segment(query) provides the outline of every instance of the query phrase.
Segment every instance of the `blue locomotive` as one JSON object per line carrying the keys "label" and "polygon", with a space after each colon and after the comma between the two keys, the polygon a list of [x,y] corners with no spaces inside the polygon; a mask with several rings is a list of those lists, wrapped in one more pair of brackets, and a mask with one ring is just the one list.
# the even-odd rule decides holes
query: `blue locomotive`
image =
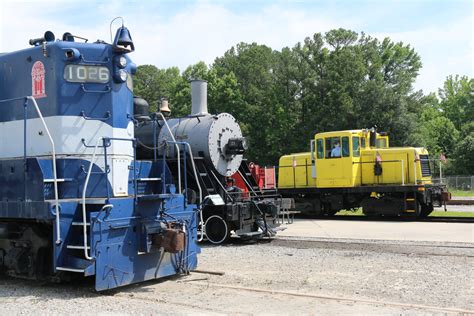
{"label": "blue locomotive", "polygon": [[166,155],[158,159],[136,160],[136,150],[134,106],[139,108],[140,100],[133,97],[133,76],[137,67],[127,55],[135,49],[129,32],[123,25],[119,28],[112,44],[101,41],[91,43],[77,41],[78,37],[66,32],[57,42],[50,31],[42,38],[30,40],[31,48],[9,53],[0,54],[0,273],[28,279],[60,281],[78,276],[95,277],[95,289],[99,291],[157,278],[187,272],[196,267],[199,251],[197,229],[200,218],[199,206],[189,202],[180,184],[193,166],[192,162],[186,163],[188,144],[170,138],[161,144],[182,152],[183,168],[170,169]]}

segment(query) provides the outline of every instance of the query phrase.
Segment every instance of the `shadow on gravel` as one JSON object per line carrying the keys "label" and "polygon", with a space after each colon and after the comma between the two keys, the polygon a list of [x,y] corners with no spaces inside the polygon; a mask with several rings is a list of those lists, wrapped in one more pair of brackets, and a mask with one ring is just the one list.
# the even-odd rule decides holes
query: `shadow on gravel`
{"label": "shadow on gravel", "polygon": [[247,239],[242,239],[238,237],[231,237],[228,241],[222,244],[218,244],[218,245],[210,243],[211,242],[205,241],[199,243],[199,246],[204,249],[206,248],[225,247],[242,247],[259,244],[266,244],[270,243],[275,239],[273,238],[269,238]]}
{"label": "shadow on gravel", "polygon": [[0,275],[0,297],[9,297],[7,298],[18,297],[33,296],[38,298],[49,299],[60,299],[67,300],[79,297],[85,298],[98,296],[94,289],[94,280],[91,278],[78,278],[67,282],[57,283],[13,278],[8,276]]}
{"label": "shadow on gravel", "polygon": [[0,275],[0,298],[10,298],[33,297],[40,299],[49,300],[54,299],[63,300],[95,298],[103,296],[113,296],[117,294],[129,293],[130,292],[136,293],[153,292],[153,289],[148,287],[169,281],[175,282],[184,276],[183,275],[166,277],[162,278],[129,285],[114,289],[98,292],[94,288],[94,278],[90,277],[86,278],[79,278],[66,282],[58,283],[19,279],[6,276]]}

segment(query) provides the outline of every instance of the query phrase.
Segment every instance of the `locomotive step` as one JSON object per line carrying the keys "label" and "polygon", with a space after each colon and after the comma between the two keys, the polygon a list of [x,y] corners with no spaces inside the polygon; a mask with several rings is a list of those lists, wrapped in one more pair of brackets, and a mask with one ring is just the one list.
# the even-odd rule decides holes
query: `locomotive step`
{"label": "locomotive step", "polygon": [[[67,245],[67,248],[70,249],[75,249],[73,250],[80,249],[84,249],[84,246],[82,245]],[[87,249],[90,249],[90,246],[87,246]]]}
{"label": "locomotive step", "polygon": [[[73,179],[71,178],[58,178],[57,177],[56,182],[66,182],[73,181]],[[44,183],[54,183],[54,179],[43,179]]]}
{"label": "locomotive step", "polygon": [[137,181],[161,181],[161,178],[157,177],[158,178],[138,178]]}
{"label": "locomotive step", "polygon": [[[107,203],[107,199],[103,199],[99,198],[95,199],[93,198],[86,198],[85,202],[86,206],[88,204],[98,205],[105,204]],[[80,198],[79,204],[83,204],[82,198],[81,200]]]}
{"label": "locomotive step", "polygon": [[[72,226],[83,226],[83,222],[72,222]],[[86,226],[90,226],[90,222],[86,222]]]}
{"label": "locomotive step", "polygon": [[56,267],[56,270],[61,271],[69,272],[80,273],[85,273],[85,269],[72,268],[68,267]]}

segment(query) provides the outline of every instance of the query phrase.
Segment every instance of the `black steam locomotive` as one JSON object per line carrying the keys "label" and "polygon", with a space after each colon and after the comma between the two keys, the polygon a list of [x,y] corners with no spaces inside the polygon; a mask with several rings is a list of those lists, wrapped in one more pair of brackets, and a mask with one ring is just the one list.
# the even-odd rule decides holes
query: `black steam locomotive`
{"label": "black steam locomotive", "polygon": [[[256,238],[273,236],[278,229],[276,220],[281,200],[275,191],[263,190],[259,187],[249,171],[247,163],[243,158],[246,148],[246,143],[238,123],[231,114],[223,113],[216,115],[209,114],[207,110],[207,81],[195,80],[191,82],[192,100],[191,114],[185,117],[173,118],[165,118],[170,111],[166,99],[161,103],[160,112],[149,114],[147,101],[135,97],[135,117],[136,121],[135,134],[137,141],[137,155],[139,159],[151,159],[155,160],[166,159],[172,169],[182,169],[187,167],[188,172],[176,180],[176,186],[184,188],[190,203],[196,203],[202,207],[201,234],[211,242],[217,244],[225,242],[231,236],[231,232],[242,238]],[[244,188],[234,185],[232,176],[237,176],[246,184]],[[192,165],[186,167],[186,161]]]}

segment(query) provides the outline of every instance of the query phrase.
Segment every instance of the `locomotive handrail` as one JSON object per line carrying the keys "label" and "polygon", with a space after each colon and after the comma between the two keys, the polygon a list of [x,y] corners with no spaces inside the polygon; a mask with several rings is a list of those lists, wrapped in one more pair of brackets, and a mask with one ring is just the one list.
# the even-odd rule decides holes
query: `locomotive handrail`
{"label": "locomotive handrail", "polygon": [[103,118],[98,118],[88,117],[85,115],[85,111],[81,111],[80,115],[86,120],[90,120],[107,121],[111,116],[111,115],[110,111],[107,111],[104,116]]}
{"label": "locomotive handrail", "polygon": [[[417,175],[417,159],[415,158],[413,162],[414,170],[414,181],[415,185],[418,184]],[[416,158],[416,155],[415,156]]]}
{"label": "locomotive handrail", "polygon": [[[173,134],[170,129],[165,117],[164,116],[161,112],[158,112],[157,115],[161,116],[166,127],[169,133],[172,140],[175,144],[174,143],[177,153],[177,161],[180,161],[180,151],[179,147],[176,142],[176,140]],[[181,186],[181,170],[180,163],[178,163],[178,193],[180,194],[182,193]]]}
{"label": "locomotive handrail", "polygon": [[211,170],[210,172],[211,174],[219,185],[223,191],[226,196],[226,197],[230,197],[231,198],[231,202],[233,202],[236,200],[232,198],[228,193],[226,189],[219,180],[213,171]]}
{"label": "locomotive handrail", "polygon": [[241,170],[237,170],[237,171],[241,177],[244,181],[246,185],[250,188],[251,192],[256,196],[258,196],[258,195],[254,190],[253,188],[248,182],[245,178],[240,171]]}
{"label": "locomotive handrail", "polygon": [[[202,231],[200,236],[198,239],[199,242],[203,241],[205,234],[205,224],[203,219],[202,194],[202,189],[199,180],[196,180],[199,192],[199,213],[201,225],[201,229]],[[188,146],[190,156],[193,168],[193,171],[195,179],[198,179],[197,173],[191,146],[188,142],[184,143]]]}
{"label": "locomotive handrail", "polygon": [[94,147],[92,158],[90,162],[88,171],[86,177],[82,194],[82,205],[83,227],[83,233],[84,251],[84,255],[87,260],[93,260],[93,257],[90,256],[87,249],[88,248],[87,233],[87,223],[86,218],[87,220],[86,205],[86,193],[94,161],[96,156],[96,152],[100,142],[103,141],[103,137],[99,137],[97,140],[96,144]]}
{"label": "locomotive handrail", "polygon": [[90,90],[86,89],[85,84],[81,84],[81,90],[82,88],[83,92],[88,93],[107,93],[111,92],[111,87],[108,85],[104,86],[106,87],[106,90]]}
{"label": "locomotive handrail", "polygon": [[26,107],[27,109],[28,100],[32,101],[32,102],[45,130],[52,148],[53,177],[54,188],[55,204],[55,221],[57,233],[56,244],[61,244],[60,219],[60,212],[58,190],[58,184],[56,162],[56,157],[55,144],[53,139],[42,114],[34,97],[32,96],[26,96],[24,97],[20,97],[0,100],[0,103],[9,102],[19,100],[25,100],[24,104],[25,110],[24,119],[24,159],[26,165],[26,141],[27,137],[26,134],[27,118],[27,114]]}
{"label": "locomotive handrail", "polygon": [[[203,220],[202,205],[202,199],[203,201],[202,194],[202,189],[200,184],[198,180],[196,182],[198,187],[199,193],[199,212],[201,225],[202,229],[202,233],[198,240],[198,241],[202,241],[204,237],[205,233],[205,225]],[[188,151],[189,153],[195,179],[199,179],[197,175],[197,171],[191,146],[188,142],[175,142],[173,143],[178,143],[184,145],[188,147]],[[169,142],[172,143],[174,142]]]}
{"label": "locomotive handrail", "polygon": [[[404,160],[402,159],[400,160],[391,160],[379,161],[378,163],[383,164],[381,163],[386,163],[401,162],[401,173],[402,185],[405,185],[405,179]],[[352,164],[358,164],[373,163],[371,164],[378,162],[376,161],[375,161],[361,162],[363,161],[355,162],[353,160]],[[416,182],[415,183],[416,185]]]}
{"label": "locomotive handrail", "polygon": [[[56,244],[61,244],[60,219],[60,214],[58,190],[57,170],[56,165],[56,157],[55,144],[47,125],[35,99],[32,95],[25,98],[32,102],[41,121],[45,130],[51,145],[52,149],[53,176],[54,187],[55,205],[55,217],[57,234],[56,239]],[[25,118],[25,127],[26,125],[26,116]],[[26,133],[25,135],[25,144],[26,142]]]}
{"label": "locomotive handrail", "polygon": [[[81,62],[86,64],[103,65],[108,65],[109,61],[110,63],[110,58],[105,56],[104,61],[88,60],[84,59],[83,55],[81,55]],[[87,43],[87,38],[86,41]]]}

